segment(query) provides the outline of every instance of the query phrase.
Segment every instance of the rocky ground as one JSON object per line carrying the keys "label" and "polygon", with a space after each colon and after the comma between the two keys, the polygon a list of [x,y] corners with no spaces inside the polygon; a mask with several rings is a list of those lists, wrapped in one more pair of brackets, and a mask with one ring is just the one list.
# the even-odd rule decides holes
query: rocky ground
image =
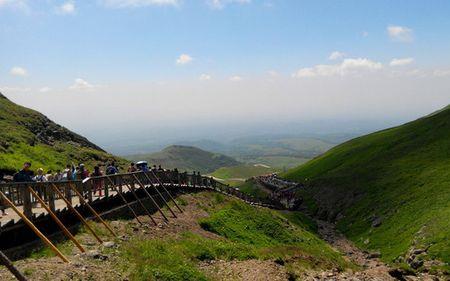
{"label": "rocky ground", "polygon": [[[190,231],[206,237],[215,239],[216,235],[201,228],[198,223],[199,219],[209,216],[201,207],[202,196],[183,195],[183,199],[188,203],[184,208],[184,213],[178,214],[178,218],[171,218],[169,224],[164,224],[160,216],[155,215],[158,225],[154,226],[148,217],[140,218],[147,223],[141,226],[134,220],[125,221],[119,220],[109,222],[119,236],[118,240],[103,236],[106,242],[100,245],[87,232],[76,236],[86,249],[87,253],[82,253],[75,247],[71,245],[70,249],[64,251],[71,263],[64,263],[56,257],[29,258],[15,262],[15,266],[31,280],[128,280],[130,275],[121,263],[120,253],[122,245],[132,237],[138,237],[146,239],[156,239],[171,236],[175,236],[184,231]],[[361,271],[344,271],[332,270],[324,272],[310,271],[304,271],[300,274],[293,276],[285,266],[273,260],[219,261],[204,262],[199,265],[200,269],[213,280],[265,280],[269,281],[286,280],[345,280],[395,280],[389,272],[393,270],[378,260],[376,253],[369,254],[360,250],[336,231],[333,225],[319,220],[319,234],[334,247],[345,254],[352,261],[361,267]],[[430,276],[400,276],[406,280],[439,280]],[[15,280],[5,268],[0,267],[0,280]]]}

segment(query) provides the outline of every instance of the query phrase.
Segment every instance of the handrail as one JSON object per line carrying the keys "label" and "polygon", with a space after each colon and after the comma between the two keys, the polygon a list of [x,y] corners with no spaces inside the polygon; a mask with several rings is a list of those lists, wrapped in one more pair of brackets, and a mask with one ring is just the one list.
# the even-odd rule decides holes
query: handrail
{"label": "handrail", "polygon": [[[65,181],[6,183],[0,183],[0,190],[17,206],[23,206],[24,213],[28,218],[32,218],[33,214],[33,204],[37,203],[30,193],[29,188],[37,192],[42,199],[47,203],[52,211],[55,211],[55,200],[64,199],[60,197],[62,196],[71,203],[74,196],[81,194],[87,202],[92,202],[98,192],[100,197],[104,197],[108,198],[112,193],[122,193],[122,189],[125,188],[129,191],[127,184],[145,185],[145,188],[151,189],[155,189],[161,186],[163,190],[170,189],[174,187],[182,188],[187,187],[208,189],[227,194],[233,196],[249,203],[263,206],[278,207],[276,202],[269,200],[263,200],[255,198],[238,190],[238,189],[222,183],[210,177],[204,176],[197,174],[181,173],[170,170],[152,170],[147,172],[140,171],[129,173],[124,173],[94,177],[89,177],[83,180]],[[79,192],[74,192],[73,187]],[[59,192],[54,190],[55,186]]]}

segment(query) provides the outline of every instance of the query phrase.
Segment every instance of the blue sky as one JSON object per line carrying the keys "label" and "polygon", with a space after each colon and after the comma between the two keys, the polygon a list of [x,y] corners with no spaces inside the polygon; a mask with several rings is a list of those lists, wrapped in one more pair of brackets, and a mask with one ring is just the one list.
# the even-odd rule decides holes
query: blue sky
{"label": "blue sky", "polygon": [[[212,7],[208,1],[168,1],[167,5],[145,5],[146,1],[112,1],[126,6],[119,8],[104,1],[25,1],[1,0],[0,17],[1,67],[2,81],[14,83],[13,77],[5,78],[12,67],[17,65],[26,69],[29,74],[29,80],[35,82],[60,83],[81,76],[105,82],[111,79],[135,80],[150,79],[192,78],[205,73],[213,73],[219,76],[244,75],[257,75],[272,70],[288,74],[299,68],[327,62],[328,54],[336,50],[350,54],[354,57],[369,57],[378,61],[388,61],[394,57],[414,57],[416,64],[424,67],[445,66],[450,65],[450,1],[295,1],[271,0],[236,1],[224,2],[222,9]],[[388,35],[387,29],[389,25],[402,26],[412,30],[413,43],[394,42]],[[177,67],[174,62],[182,54],[187,54],[194,59],[188,67]],[[74,8],[73,12],[62,13],[58,7],[70,2]],[[126,3],[139,3],[143,6],[134,7]],[[13,2],[23,3],[19,8]]]}
{"label": "blue sky", "polygon": [[[191,114],[179,114],[170,122],[193,121],[207,117],[213,120],[228,118],[242,119],[279,118],[289,120],[303,120],[307,118],[412,118],[448,104],[450,100],[450,0],[420,1],[383,1],[219,0],[99,0],[94,1],[18,0],[0,0],[0,89],[13,100],[42,111],[51,117],[73,128],[83,131],[85,126],[72,119],[81,107],[91,111],[98,120],[107,120],[104,113],[119,109],[125,113],[116,119],[124,124],[151,117],[135,111],[163,114],[166,107],[180,101]],[[96,110],[91,103],[108,103]],[[175,107],[168,112],[181,112],[181,108]]]}

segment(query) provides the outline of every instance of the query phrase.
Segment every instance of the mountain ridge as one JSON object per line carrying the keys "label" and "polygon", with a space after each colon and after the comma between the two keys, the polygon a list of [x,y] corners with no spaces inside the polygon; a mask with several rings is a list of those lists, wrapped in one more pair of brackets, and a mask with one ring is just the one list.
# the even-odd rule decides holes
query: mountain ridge
{"label": "mountain ridge", "polygon": [[177,145],[171,145],[156,153],[132,155],[126,157],[127,159],[135,161],[144,160],[148,161],[150,165],[161,165],[165,168],[176,168],[181,171],[186,170],[190,171],[192,170],[199,171],[203,173],[209,173],[221,167],[238,165],[240,162],[228,156],[218,153],[209,152],[199,148],[191,146]]}

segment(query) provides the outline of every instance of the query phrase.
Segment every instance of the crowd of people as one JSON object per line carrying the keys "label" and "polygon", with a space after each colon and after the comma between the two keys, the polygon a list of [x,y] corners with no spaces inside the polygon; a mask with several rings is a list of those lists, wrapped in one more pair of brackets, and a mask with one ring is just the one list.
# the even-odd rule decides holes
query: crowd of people
{"label": "crowd of people", "polygon": [[60,181],[83,180],[89,177],[96,177],[104,175],[103,170],[102,172],[101,167],[105,167],[105,175],[115,174],[119,173],[119,168],[114,161],[103,164],[95,165],[92,173],[87,169],[83,163],[77,164],[79,165],[68,164],[64,170],[56,170],[56,172],[49,170],[45,173],[43,168],[38,168],[35,173],[31,168],[31,162],[25,162],[21,170],[15,174],[14,173],[13,180],[15,182],[56,182]]}
{"label": "crowd of people", "polygon": [[[103,196],[103,192],[106,186],[105,179],[101,176],[119,174],[122,169],[115,161],[99,164],[93,167],[92,173],[85,165],[81,163],[77,165],[68,164],[64,170],[56,170],[56,173],[49,170],[45,173],[43,168],[39,168],[34,171],[30,162],[25,162],[21,170],[4,180],[4,174],[0,172],[0,183],[5,182],[14,182],[18,183],[33,182],[38,182],[43,183],[47,182],[82,181],[88,178],[92,178],[93,190],[93,195]],[[142,171],[147,172],[151,171],[154,172],[164,179],[168,179],[173,183],[184,185],[190,184],[195,186],[198,185],[207,185],[208,178],[202,177],[200,173],[195,171],[190,176],[187,171],[180,173],[177,168],[170,170],[163,169],[161,165],[157,166],[149,167],[145,161],[136,163],[132,162],[124,171],[124,173],[130,173]],[[2,217],[8,214],[5,212],[6,206],[2,199],[0,202],[0,209]],[[36,190],[40,196],[41,189]],[[116,178],[112,178],[111,181],[115,182]],[[159,172],[165,172],[162,176]]]}
{"label": "crowd of people", "polygon": [[[93,167],[92,173],[83,163],[76,165],[72,164],[68,164],[64,170],[56,170],[56,172],[49,170],[45,173],[43,168],[39,168],[34,171],[31,168],[32,164],[29,162],[25,162],[21,170],[20,170],[7,180],[3,180],[5,176],[0,172],[0,182],[6,182],[10,181],[15,182],[50,182],[84,180],[89,177],[93,178],[109,175],[119,174],[122,170],[122,168],[114,161],[110,161],[106,163],[101,163]],[[131,162],[127,168],[123,170],[126,173],[131,173],[141,171],[147,172],[151,170],[155,172],[158,171],[163,171],[172,172],[170,173],[177,176],[173,177],[177,179],[179,174],[181,180],[187,177],[187,172],[179,173],[178,169],[168,170],[162,168],[160,164],[159,166],[148,167],[147,164],[141,165],[138,161],[138,163]],[[200,178],[201,177],[200,172],[193,171],[193,174]]]}

